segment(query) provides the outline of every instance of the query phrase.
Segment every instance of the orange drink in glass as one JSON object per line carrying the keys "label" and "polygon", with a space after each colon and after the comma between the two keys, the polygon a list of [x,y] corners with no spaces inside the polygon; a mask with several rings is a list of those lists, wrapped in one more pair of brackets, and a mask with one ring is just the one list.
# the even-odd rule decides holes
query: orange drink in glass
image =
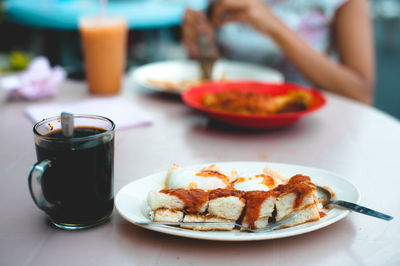
{"label": "orange drink in glass", "polygon": [[84,59],[86,78],[88,83],[89,91],[95,94],[115,94],[120,91],[122,79],[125,70],[126,60],[127,32],[128,33],[126,20],[122,18],[102,16],[95,16],[91,17],[82,17],[79,21],[79,28],[80,32]]}

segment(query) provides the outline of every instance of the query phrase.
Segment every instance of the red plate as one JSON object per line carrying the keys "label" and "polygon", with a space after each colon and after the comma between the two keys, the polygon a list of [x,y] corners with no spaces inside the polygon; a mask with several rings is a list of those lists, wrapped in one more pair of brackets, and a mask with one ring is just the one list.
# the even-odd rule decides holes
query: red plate
{"label": "red plate", "polygon": [[[301,118],[319,109],[325,105],[326,101],[325,97],[318,91],[300,86],[296,84],[288,83],[278,84],[272,83],[250,82],[240,81],[242,82],[226,82],[206,83],[202,85],[194,87],[186,91],[182,95],[183,101],[188,105],[196,109],[205,113],[210,117],[228,124],[250,128],[278,128],[288,126],[296,122]],[[294,89],[308,91],[312,93],[313,97],[312,103],[307,110],[297,112],[289,113],[265,115],[250,115],[227,112],[215,110],[203,106],[202,101],[203,98],[206,93],[211,93],[228,91],[232,89],[239,89],[245,92],[252,92],[258,94],[267,94],[274,95],[285,94]]]}

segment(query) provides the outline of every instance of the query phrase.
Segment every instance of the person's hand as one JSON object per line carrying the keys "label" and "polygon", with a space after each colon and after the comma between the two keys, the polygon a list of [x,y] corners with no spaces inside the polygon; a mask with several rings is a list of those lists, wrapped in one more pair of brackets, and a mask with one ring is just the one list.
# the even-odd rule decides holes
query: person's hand
{"label": "person's hand", "polygon": [[182,27],[182,39],[188,53],[191,58],[199,58],[201,53],[199,45],[199,35],[202,34],[204,35],[209,43],[213,43],[215,36],[215,31],[213,27],[207,18],[205,14],[201,11],[196,11],[188,8],[185,12]]}
{"label": "person's hand", "polygon": [[258,0],[217,0],[214,2],[214,6],[212,14],[212,20],[214,25],[219,26],[231,22],[240,22],[248,24],[258,31],[265,34],[271,34],[278,25],[280,21],[273,13],[267,5],[262,2]]}

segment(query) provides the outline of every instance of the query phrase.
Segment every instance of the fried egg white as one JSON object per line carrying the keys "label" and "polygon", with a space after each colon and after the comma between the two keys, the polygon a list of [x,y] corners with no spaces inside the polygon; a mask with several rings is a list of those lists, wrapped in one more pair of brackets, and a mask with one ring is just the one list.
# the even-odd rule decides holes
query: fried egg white
{"label": "fried egg white", "polygon": [[238,190],[247,191],[252,191],[257,190],[268,191],[276,187],[280,184],[282,184],[282,180],[279,179],[269,174],[265,173],[249,173],[241,175],[233,182],[233,188]]}
{"label": "fried egg white", "polygon": [[214,165],[199,171],[194,170],[190,169],[186,169],[174,164],[169,170],[166,178],[165,185],[167,189],[176,189],[180,188],[189,189],[194,189],[211,190],[221,188],[228,188],[231,182],[230,177],[220,172],[218,168]]}

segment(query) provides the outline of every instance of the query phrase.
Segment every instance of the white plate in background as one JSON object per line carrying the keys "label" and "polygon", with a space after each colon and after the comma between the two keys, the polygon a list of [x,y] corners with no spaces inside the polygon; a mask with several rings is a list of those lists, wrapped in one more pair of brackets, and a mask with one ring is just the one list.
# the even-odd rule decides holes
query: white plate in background
{"label": "white plate in background", "polygon": [[[147,64],[134,69],[129,75],[135,83],[143,87],[159,92],[163,92],[175,94],[181,94],[186,88],[178,87],[173,90],[168,90],[163,87],[153,84],[148,80],[178,82],[197,79],[201,76],[201,72],[198,63],[192,60],[172,60]],[[254,81],[280,83],[284,81],[283,75],[279,72],[270,68],[265,67],[253,64],[231,61],[223,60],[218,60],[215,64],[212,74],[212,79],[215,81],[223,80],[228,81],[239,81],[237,80]]]}

